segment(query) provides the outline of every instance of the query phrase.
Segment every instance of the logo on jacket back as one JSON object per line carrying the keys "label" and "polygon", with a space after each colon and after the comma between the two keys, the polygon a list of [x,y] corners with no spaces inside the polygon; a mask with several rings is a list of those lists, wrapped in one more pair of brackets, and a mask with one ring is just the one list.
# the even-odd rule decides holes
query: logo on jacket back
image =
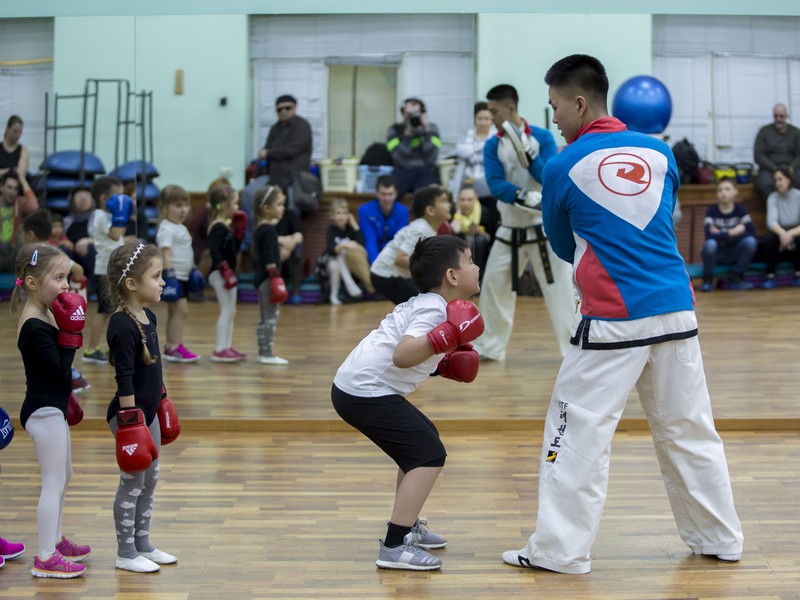
{"label": "logo on jacket back", "polygon": [[598,150],[587,155],[573,166],[569,173],[570,177],[575,184],[586,196],[618,217],[643,230],[650,222],[660,206],[668,164],[666,156],[653,149],[638,147],[624,147]]}
{"label": "logo on jacket back", "polygon": [[652,173],[649,164],[642,158],[633,154],[617,153],[604,158],[598,166],[598,176],[602,185],[613,193],[624,196],[636,196],[645,192],[650,185]]}

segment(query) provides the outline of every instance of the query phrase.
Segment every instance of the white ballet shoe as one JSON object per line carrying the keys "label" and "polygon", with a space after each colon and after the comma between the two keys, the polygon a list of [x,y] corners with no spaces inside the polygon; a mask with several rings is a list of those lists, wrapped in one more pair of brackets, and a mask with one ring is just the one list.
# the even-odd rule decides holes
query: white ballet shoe
{"label": "white ballet shoe", "polygon": [[162,551],[158,549],[155,549],[151,552],[140,552],[140,555],[153,562],[159,565],[164,565],[173,564],[177,563],[177,558],[174,556]]}
{"label": "white ballet shoe", "polygon": [[133,572],[145,573],[156,572],[160,570],[160,566],[144,556],[140,555],[132,559],[130,558],[124,558],[117,555],[115,558],[115,566],[116,568]]}

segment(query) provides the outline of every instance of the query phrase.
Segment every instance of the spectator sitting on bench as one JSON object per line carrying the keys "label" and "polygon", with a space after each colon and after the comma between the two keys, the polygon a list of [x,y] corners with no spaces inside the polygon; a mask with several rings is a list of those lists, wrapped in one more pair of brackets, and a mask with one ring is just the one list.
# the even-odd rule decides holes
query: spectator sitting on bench
{"label": "spectator sitting on bench", "polygon": [[713,290],[713,272],[716,264],[734,264],[733,273],[727,289],[739,290],[752,289],[753,283],[744,280],[744,275],[756,251],[758,245],[752,221],[744,205],[735,202],[738,194],[738,189],[733,179],[728,177],[724,177],[717,183],[716,192],[718,203],[708,208],[704,219],[705,241],[702,248],[703,268],[703,283],[700,291],[709,292]]}
{"label": "spectator sitting on bench", "polygon": [[780,260],[787,260],[792,262],[794,266],[794,277],[792,285],[800,287],[800,245],[797,240],[800,236],[800,190],[792,186],[792,173],[788,167],[780,167],[774,173],[774,181],[776,190],[769,195],[767,202],[767,227],[769,231],[763,241],[763,252],[766,264],[766,279],[763,285],[763,289],[771,289],[775,287],[775,271]]}
{"label": "spectator sitting on bench", "polygon": [[372,264],[380,252],[396,234],[400,230],[409,224],[409,209],[397,200],[397,190],[395,178],[391,175],[382,175],[376,181],[376,199],[364,203],[358,209],[358,222],[362,230],[369,263]]}

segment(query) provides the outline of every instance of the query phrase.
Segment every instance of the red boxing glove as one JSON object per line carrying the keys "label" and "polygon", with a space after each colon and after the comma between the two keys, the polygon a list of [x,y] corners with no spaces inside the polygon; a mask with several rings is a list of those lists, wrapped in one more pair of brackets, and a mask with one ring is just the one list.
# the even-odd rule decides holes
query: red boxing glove
{"label": "red boxing glove", "polygon": [[51,311],[55,319],[59,332],[57,342],[59,346],[77,349],[82,347],[82,333],[85,323],[86,302],[81,295],[73,292],[62,292],[56,298],[51,307]]}
{"label": "red boxing glove", "polygon": [[158,452],[151,434],[144,422],[144,417],[141,409],[137,408],[120,409],[117,414],[116,453],[117,461],[121,470],[127,472],[145,471],[158,457]]}
{"label": "red boxing glove", "polygon": [[224,287],[227,289],[231,289],[237,286],[238,280],[234,272],[231,268],[227,261],[222,261],[221,263],[217,264],[215,268],[219,271],[224,280]]}
{"label": "red boxing glove", "polygon": [[443,353],[473,341],[484,332],[484,323],[481,315],[476,305],[468,300],[454,300],[448,303],[446,310],[447,320],[427,334],[428,339],[436,354]]}
{"label": "red boxing glove", "polygon": [[236,210],[232,218],[232,226],[233,234],[236,240],[241,242],[244,239],[248,222],[247,213],[241,210]]}
{"label": "red boxing glove", "polygon": [[71,393],[68,402],[66,418],[67,422],[70,427],[74,426],[80,423],[84,417],[84,413],[74,393]]}
{"label": "red boxing glove", "polygon": [[164,386],[162,384],[162,399],[157,412],[161,431],[161,445],[166,445],[176,440],[180,434],[181,428],[178,417],[172,402],[167,396]]}
{"label": "red boxing glove", "polygon": [[478,373],[480,358],[478,352],[473,349],[471,344],[466,344],[453,351],[447,352],[437,366],[436,374],[455,381],[468,383],[474,381]]}
{"label": "red boxing glove", "polygon": [[275,304],[283,304],[288,298],[288,292],[285,283],[276,267],[272,267],[267,270],[270,278],[270,303]]}

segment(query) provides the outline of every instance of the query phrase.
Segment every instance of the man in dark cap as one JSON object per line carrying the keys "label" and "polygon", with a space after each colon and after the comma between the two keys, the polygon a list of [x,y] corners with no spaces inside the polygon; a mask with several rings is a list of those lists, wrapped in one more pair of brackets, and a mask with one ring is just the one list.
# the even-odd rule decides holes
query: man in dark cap
{"label": "man in dark cap", "polygon": [[292,183],[293,177],[297,172],[310,170],[310,162],[312,150],[312,132],[308,121],[296,115],[297,101],[292,95],[280,95],[276,101],[277,123],[270,128],[265,145],[259,152],[259,158],[267,160],[267,171],[270,183],[280,185],[285,191]]}

